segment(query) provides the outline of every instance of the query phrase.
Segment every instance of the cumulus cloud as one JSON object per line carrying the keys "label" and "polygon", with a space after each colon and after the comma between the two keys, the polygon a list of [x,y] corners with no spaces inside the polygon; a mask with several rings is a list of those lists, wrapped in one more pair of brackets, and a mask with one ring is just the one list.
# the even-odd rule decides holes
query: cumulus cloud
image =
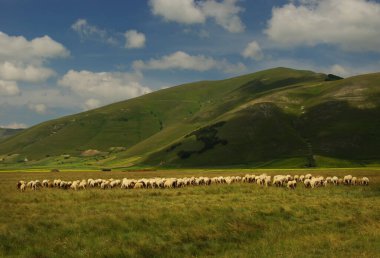
{"label": "cumulus cloud", "polygon": [[113,72],[101,72],[97,73],[85,70],[81,71],[69,70],[58,82],[58,84],[69,89],[80,96],[87,98],[95,98],[106,103],[110,103],[115,101],[127,99],[139,96],[151,92],[151,89],[140,84],[140,76],[136,74]]}
{"label": "cumulus cloud", "polygon": [[61,44],[55,41],[48,36],[39,37],[31,40],[28,40],[22,36],[10,36],[0,31],[0,80],[33,82],[34,83],[44,81],[56,74],[52,69],[43,66],[47,60],[55,58],[63,58],[70,55],[69,51]]}
{"label": "cumulus cloud", "polygon": [[16,82],[12,81],[8,81],[0,80],[0,96],[14,96],[20,94],[20,91]]}
{"label": "cumulus cloud", "polygon": [[0,64],[0,78],[7,80],[13,81],[38,82],[44,81],[56,74],[52,69],[51,69],[40,66],[20,64],[19,65],[6,61]]}
{"label": "cumulus cloud", "polygon": [[84,110],[89,110],[97,108],[101,106],[101,102],[97,99],[95,99],[91,98],[91,99],[86,100],[83,106]]}
{"label": "cumulus cloud", "polygon": [[255,60],[259,60],[263,58],[263,55],[262,50],[260,46],[256,41],[253,41],[249,43],[242,53],[242,56],[246,58],[254,59]]}
{"label": "cumulus cloud", "polygon": [[188,24],[192,24],[201,23],[205,22],[206,18],[199,5],[195,1],[191,0],[178,0],[174,1],[170,0],[150,0],[149,2],[151,10],[154,15],[161,16],[167,21],[172,21],[180,23]]}
{"label": "cumulus cloud", "polygon": [[246,29],[238,14],[244,9],[236,5],[237,0],[224,0],[223,2],[219,2],[212,0],[210,1],[206,1],[201,3],[202,10],[206,17],[210,17],[214,19],[215,23],[219,25],[225,29],[230,32],[235,33],[243,32]]}
{"label": "cumulus cloud", "polygon": [[11,60],[16,63],[20,62],[37,63],[39,64],[43,61],[48,59],[66,57],[70,55],[69,51],[61,44],[55,41],[48,36],[39,37],[29,41],[22,36],[10,36],[0,31],[0,62],[3,62],[5,60]]}
{"label": "cumulus cloud", "polygon": [[0,125],[0,128],[15,129],[24,129],[28,127],[26,124],[22,123],[18,123],[14,122],[15,123],[12,123],[4,125]]}
{"label": "cumulus cloud", "polygon": [[142,48],[145,46],[146,38],[144,34],[136,31],[137,30],[130,30],[126,32],[125,33],[124,35],[126,40],[125,47],[126,48]]}
{"label": "cumulus cloud", "polygon": [[247,68],[241,63],[236,64],[231,64],[225,60],[217,60],[213,58],[202,55],[189,55],[188,53],[181,51],[177,51],[177,52],[164,56],[159,59],[151,59],[145,62],[141,60],[134,61],[133,64],[134,69],[139,70],[161,70],[176,69],[183,70],[206,71],[215,69],[224,71],[228,73],[237,73],[242,71]]}
{"label": "cumulus cloud", "polygon": [[272,16],[268,23],[268,26],[265,32],[270,39],[282,46],[289,47],[294,47],[303,45],[310,46],[314,46],[318,44],[327,44],[336,45],[346,51],[374,51],[379,52],[380,38],[380,4],[374,1],[360,0],[322,0],[318,1],[312,0],[298,0],[278,8],[274,8],[272,12]]}
{"label": "cumulus cloud", "polygon": [[206,1],[184,0],[178,0],[174,1],[170,0],[150,0],[150,4],[151,10],[154,15],[163,17],[165,21],[170,21],[185,24],[202,24],[209,18],[214,20],[216,24],[217,24],[230,32],[235,33],[244,31],[245,27],[239,16],[239,13],[244,10],[237,5],[237,0],[225,0],[221,1],[211,0]]}
{"label": "cumulus cloud", "polygon": [[111,36],[109,36],[107,31],[90,24],[86,19],[79,19],[74,23],[72,24],[71,29],[75,31],[80,37],[83,40],[95,40],[99,41],[113,45],[117,44],[117,39]]}
{"label": "cumulus cloud", "polygon": [[39,114],[46,114],[47,110],[47,106],[45,104],[41,104],[41,103],[39,104],[30,104],[29,103],[28,108],[31,110]]}

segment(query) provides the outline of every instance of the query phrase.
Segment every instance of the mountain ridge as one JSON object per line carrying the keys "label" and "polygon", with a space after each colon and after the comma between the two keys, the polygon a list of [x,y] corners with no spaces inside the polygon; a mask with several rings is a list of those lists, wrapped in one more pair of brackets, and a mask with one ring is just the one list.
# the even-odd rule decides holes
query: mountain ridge
{"label": "mountain ridge", "polygon": [[[17,154],[17,158],[8,161],[11,163],[26,157],[31,160],[30,165],[59,164],[65,166],[75,165],[98,166],[168,166],[181,167],[234,166],[267,163],[274,160],[298,160],[293,166],[317,166],[323,164],[320,160],[337,159],[351,161],[356,164],[364,164],[370,160],[377,159],[380,148],[375,142],[380,138],[380,132],[374,124],[380,123],[377,118],[380,95],[380,72],[343,79],[329,75],[280,67],[218,81],[202,81],[180,85],[150,93],[133,99],[119,102],[89,111],[60,118],[42,123],[3,141],[0,147],[0,155]],[[92,149],[98,150],[98,156],[84,158],[82,152]],[[70,155],[70,159],[62,160],[62,155]],[[350,124],[350,117],[356,119]]]}

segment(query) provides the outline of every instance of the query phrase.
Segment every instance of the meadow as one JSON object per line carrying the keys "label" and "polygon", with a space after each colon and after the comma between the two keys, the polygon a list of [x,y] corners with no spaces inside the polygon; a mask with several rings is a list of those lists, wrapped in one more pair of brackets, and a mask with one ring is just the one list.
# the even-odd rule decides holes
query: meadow
{"label": "meadow", "polygon": [[[324,169],[302,170],[222,170],[176,170],[154,171],[104,172],[89,171],[73,172],[0,172],[0,257],[380,257],[380,169]],[[294,190],[273,187],[263,188],[255,184],[239,183],[228,185],[199,186],[176,189],[114,189],[110,190],[90,189],[83,191],[74,191],[54,189],[29,190],[23,193],[16,190],[17,180],[53,179],[58,178],[65,180],[96,178],[134,178],[200,176],[259,174],[264,172],[270,175],[283,174],[291,174],[336,175],[340,177],[347,174],[370,177],[370,186],[329,186],[325,188],[305,189],[301,184]]]}

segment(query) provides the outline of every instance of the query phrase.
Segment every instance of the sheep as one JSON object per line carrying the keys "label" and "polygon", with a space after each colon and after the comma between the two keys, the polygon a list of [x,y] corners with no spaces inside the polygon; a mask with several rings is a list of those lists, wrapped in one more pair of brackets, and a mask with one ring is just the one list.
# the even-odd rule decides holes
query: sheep
{"label": "sheep", "polygon": [[32,189],[35,190],[40,189],[38,188],[42,187],[42,185],[40,181],[38,180],[36,180],[32,182]]}
{"label": "sheep", "polygon": [[85,190],[87,186],[87,181],[85,180],[83,180],[79,183],[78,188],[81,189]]}
{"label": "sheep", "polygon": [[134,186],[133,188],[135,189],[139,189],[144,188],[144,186],[142,182],[137,182]]}
{"label": "sheep", "polygon": [[110,182],[107,180],[103,180],[100,186],[101,189],[106,189],[110,188]]}
{"label": "sheep", "polygon": [[175,188],[176,186],[176,180],[174,179],[167,179],[164,183],[164,188]]}
{"label": "sheep", "polygon": [[60,187],[61,180],[59,179],[57,179],[53,181],[55,187]]}
{"label": "sheep", "polygon": [[70,189],[77,191],[79,187],[79,181],[78,180],[73,182],[72,183],[70,187]]}
{"label": "sheep", "polygon": [[290,181],[288,181],[287,184],[287,188],[295,190],[294,189],[296,188],[297,184],[298,183],[294,180]]}
{"label": "sheep", "polygon": [[111,182],[110,183],[110,188],[114,188],[114,187],[122,185],[121,184],[121,180],[115,180]]}
{"label": "sheep", "polygon": [[304,182],[305,188],[311,188],[311,180],[310,179],[306,179],[302,182]]}
{"label": "sheep", "polygon": [[357,178],[358,177],[352,177],[351,183],[352,185],[356,185],[358,181]]}
{"label": "sheep", "polygon": [[303,182],[305,178],[304,174],[303,176],[302,174],[299,178],[300,182]]}
{"label": "sheep", "polygon": [[308,175],[305,175],[304,179],[311,179],[312,177],[312,175],[310,174],[306,174]]}
{"label": "sheep", "polygon": [[46,179],[42,181],[42,186],[47,188],[49,185],[49,180],[46,180]]}
{"label": "sheep", "polygon": [[295,181],[298,182],[300,181],[300,179],[299,175],[295,175],[294,178]]}
{"label": "sheep", "polygon": [[310,180],[310,184],[311,188],[315,188],[318,187],[318,180],[314,177]]}
{"label": "sheep", "polygon": [[232,178],[228,177],[225,179],[225,182],[229,185],[233,182]]}
{"label": "sheep", "polygon": [[24,192],[26,189],[26,184],[24,181],[20,186],[19,188],[21,192]]}
{"label": "sheep", "polygon": [[345,177],[344,175],[343,181],[345,185],[350,185],[351,184],[352,176],[353,175],[346,175]]}
{"label": "sheep", "polygon": [[21,185],[25,184],[26,187],[26,182],[21,180],[22,181],[18,181],[17,185],[17,189],[20,189],[21,187]]}
{"label": "sheep", "polygon": [[361,184],[367,186],[369,185],[369,178],[367,177],[363,177],[361,180]]}
{"label": "sheep", "polygon": [[331,180],[331,181],[334,185],[338,185],[338,179],[339,181],[338,177],[334,176],[333,176]]}
{"label": "sheep", "polygon": [[271,176],[266,176],[264,180],[264,183],[266,187],[270,186],[271,184]]}

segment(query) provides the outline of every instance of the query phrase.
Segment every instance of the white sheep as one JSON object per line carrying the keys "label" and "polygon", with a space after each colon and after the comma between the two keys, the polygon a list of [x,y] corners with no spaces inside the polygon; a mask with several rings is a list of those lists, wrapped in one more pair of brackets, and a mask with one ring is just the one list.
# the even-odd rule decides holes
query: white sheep
{"label": "white sheep", "polygon": [[296,180],[290,180],[292,181],[288,181],[287,184],[287,188],[291,189],[295,189],[297,185],[297,184]]}
{"label": "white sheep", "polygon": [[361,184],[364,185],[368,186],[369,184],[369,178],[367,177],[363,177],[361,180]]}
{"label": "white sheep", "polygon": [[306,188],[311,188],[311,180],[309,179],[305,179],[303,182]]}
{"label": "white sheep", "polygon": [[351,183],[352,177],[353,179],[352,175],[346,175],[345,177],[344,175],[343,181],[345,185],[350,185]]}

